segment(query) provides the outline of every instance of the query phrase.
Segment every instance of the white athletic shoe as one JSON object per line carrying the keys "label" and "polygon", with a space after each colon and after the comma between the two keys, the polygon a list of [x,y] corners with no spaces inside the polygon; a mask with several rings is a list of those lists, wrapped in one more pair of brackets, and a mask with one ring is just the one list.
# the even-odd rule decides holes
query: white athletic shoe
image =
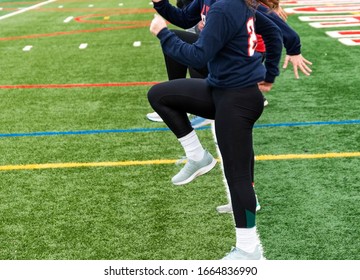
{"label": "white athletic shoe", "polygon": [[257,245],[254,251],[255,252],[249,253],[244,251],[236,247],[231,248],[233,249],[221,260],[262,260],[266,259],[264,258],[262,250],[261,245]]}
{"label": "white athletic shoe", "polygon": [[[217,206],[219,207],[216,207],[217,212],[221,214],[228,213],[230,214],[234,212],[233,211],[231,203],[228,203],[228,204]],[[256,211],[258,211],[262,208],[261,207],[258,200],[257,195],[256,198]]]}
{"label": "white athletic shoe", "polygon": [[191,119],[191,124],[194,129],[199,128],[210,124],[214,121],[213,120],[207,119],[202,117],[196,116]]}
{"label": "white athletic shoe", "polygon": [[233,211],[231,203],[228,203],[228,204],[217,206],[219,207],[216,207],[217,212],[221,214],[228,213],[233,213]]}
{"label": "white athletic shoe", "polygon": [[155,122],[163,122],[162,118],[155,112],[151,112],[153,113],[148,113],[146,116],[148,120]]}
{"label": "white athletic shoe", "polygon": [[217,162],[215,158],[207,151],[205,150],[203,158],[199,161],[187,160],[185,166],[181,169],[179,173],[175,175],[172,179],[172,183],[175,185],[183,185],[188,183],[195,179],[195,178],[208,172],[214,168]]}
{"label": "white athletic shoe", "polygon": [[[157,114],[159,113],[153,112],[152,113],[148,113],[146,116],[147,119],[154,122],[163,122],[162,118]],[[187,114],[188,116],[191,114]]]}
{"label": "white athletic shoe", "polygon": [[264,106],[264,107],[268,106],[269,103],[265,96],[263,94]]}

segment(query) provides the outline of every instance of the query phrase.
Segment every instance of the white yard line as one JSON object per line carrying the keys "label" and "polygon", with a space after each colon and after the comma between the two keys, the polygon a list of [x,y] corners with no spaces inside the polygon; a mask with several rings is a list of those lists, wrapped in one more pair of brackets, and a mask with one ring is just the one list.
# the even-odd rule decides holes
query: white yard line
{"label": "white yard line", "polygon": [[26,12],[30,10],[35,9],[41,6],[57,1],[58,0],[47,0],[49,1],[42,2],[32,6],[25,8],[22,9],[15,12],[4,15],[0,17],[0,21],[1,20],[20,14]]}
{"label": "white yard line", "polygon": [[72,16],[67,17],[64,21],[64,23],[68,23],[75,17]]}

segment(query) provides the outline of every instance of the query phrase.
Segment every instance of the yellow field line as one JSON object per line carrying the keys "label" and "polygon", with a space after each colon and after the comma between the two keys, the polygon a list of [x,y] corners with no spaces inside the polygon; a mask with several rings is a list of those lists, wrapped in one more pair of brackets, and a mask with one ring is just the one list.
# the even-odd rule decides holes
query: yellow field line
{"label": "yellow field line", "polygon": [[[45,169],[68,168],[93,167],[105,167],[126,166],[147,165],[151,165],[174,164],[179,160],[169,159],[164,159],[162,160],[131,161],[107,162],[86,162],[82,163],[80,162],[58,163],[35,164],[17,165],[6,165],[0,166],[0,171],[23,170]],[[314,154],[295,154],[273,155],[262,155],[256,156],[256,161],[282,160],[301,159],[309,159],[332,158],[356,157],[360,157],[360,152],[346,152],[344,153],[336,153]]]}
{"label": "yellow field line", "polygon": [[131,161],[109,162],[86,162],[82,163],[80,162],[58,163],[35,164],[17,165],[8,165],[0,166],[0,171],[11,170],[20,170],[43,169],[67,168],[91,167],[102,167],[125,166],[145,165],[164,164],[172,164],[178,161],[176,160],[150,160],[146,161]]}
{"label": "yellow field line", "polygon": [[332,158],[353,157],[358,157],[360,156],[360,152],[345,152],[343,153],[335,153],[315,154],[295,154],[275,155],[264,155],[256,156],[256,160],[262,161],[269,160],[279,160],[300,159],[311,159],[328,158]]}

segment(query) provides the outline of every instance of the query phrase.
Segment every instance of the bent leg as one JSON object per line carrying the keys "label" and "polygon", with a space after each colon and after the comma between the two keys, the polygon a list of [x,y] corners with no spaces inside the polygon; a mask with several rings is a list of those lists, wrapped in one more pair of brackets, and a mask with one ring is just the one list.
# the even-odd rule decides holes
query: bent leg
{"label": "bent leg", "polygon": [[[170,80],[178,79],[182,78],[186,78],[188,66],[180,63],[165,54],[164,53],[164,58],[167,72],[169,81]],[[194,33],[182,30],[170,30],[173,32],[183,41],[187,43],[191,44],[197,41],[199,35]],[[189,68],[189,72],[191,77],[194,78],[206,78],[208,74],[208,70],[207,67],[197,69],[193,68]]]}
{"label": "bent leg", "polygon": [[157,112],[177,138],[181,138],[191,132],[193,129],[187,116],[187,113],[189,113],[211,119],[214,119],[215,113],[215,108],[212,97],[211,90],[204,79],[177,79],[158,84],[151,88],[148,93],[148,99],[153,109]]}

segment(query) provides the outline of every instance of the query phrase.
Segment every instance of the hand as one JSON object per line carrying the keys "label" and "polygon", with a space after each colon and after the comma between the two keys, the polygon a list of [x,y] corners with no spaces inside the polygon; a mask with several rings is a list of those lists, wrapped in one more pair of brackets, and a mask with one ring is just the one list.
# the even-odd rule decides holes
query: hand
{"label": "hand", "polygon": [[160,16],[156,14],[155,14],[150,26],[150,31],[153,35],[157,36],[157,35],[162,29],[167,27],[166,21]]}
{"label": "hand", "polygon": [[307,76],[309,76],[312,71],[308,66],[308,65],[312,65],[312,63],[306,59],[300,54],[299,55],[295,55],[289,56],[291,55],[286,55],[285,60],[283,65],[283,69],[286,69],[287,67],[289,62],[291,62],[293,64],[293,68],[296,79],[299,79],[298,69],[299,69]]}
{"label": "hand", "polygon": [[197,26],[200,32],[201,31],[202,31],[204,27],[204,25],[203,21],[200,21]]}
{"label": "hand", "polygon": [[259,90],[263,93],[269,92],[271,90],[273,83],[269,83],[264,81],[258,83]]}

